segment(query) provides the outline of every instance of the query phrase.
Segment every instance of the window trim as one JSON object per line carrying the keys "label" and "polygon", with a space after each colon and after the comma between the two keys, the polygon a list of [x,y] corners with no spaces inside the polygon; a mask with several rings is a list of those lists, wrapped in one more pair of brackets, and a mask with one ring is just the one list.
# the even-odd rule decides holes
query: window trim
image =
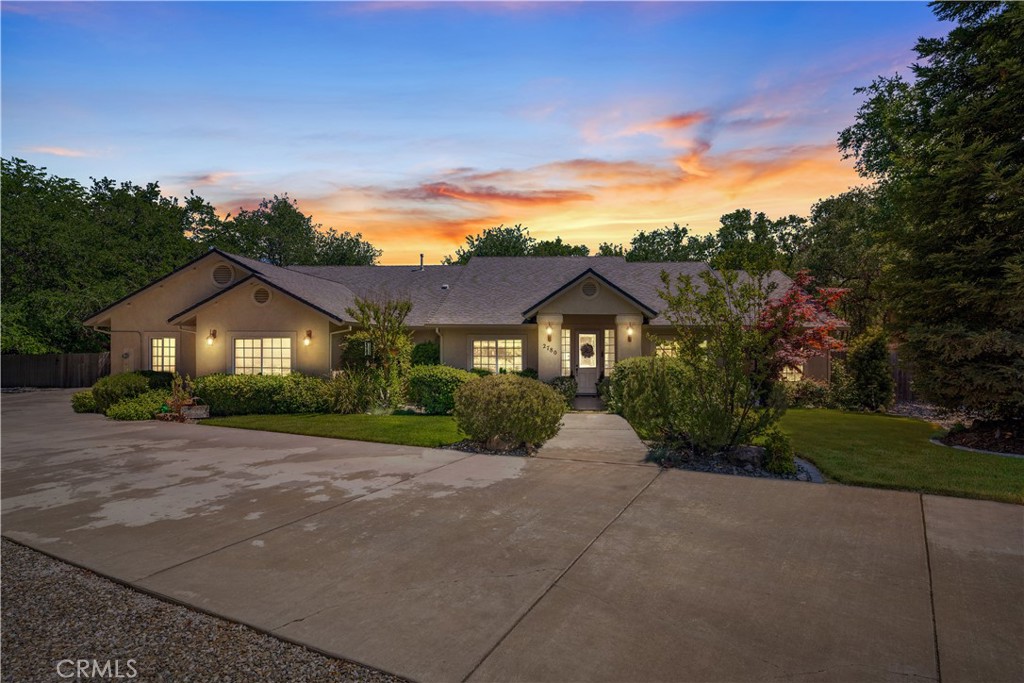
{"label": "window trim", "polygon": [[[526,335],[520,334],[511,333],[507,334],[499,334],[467,335],[466,360],[466,368],[470,370],[475,369],[473,348],[475,342],[480,341],[518,340],[521,345],[520,364],[521,370],[528,368],[528,343]],[[494,368],[484,368],[490,370],[497,375],[499,370],[496,363]]]}
{"label": "window trim", "polygon": [[290,366],[289,373],[297,372],[297,349],[298,333],[293,330],[286,331],[280,330],[254,331],[232,331],[227,335],[229,344],[226,350],[228,355],[228,371],[232,376],[237,374],[235,347],[237,339],[290,338]]}
{"label": "window trim", "polygon": [[180,333],[175,331],[153,331],[144,333],[144,343],[143,352],[145,355],[145,366],[147,370],[153,371],[152,341],[155,339],[167,339],[169,338],[174,340],[174,369],[166,372],[176,372],[180,369],[181,347],[181,342]]}

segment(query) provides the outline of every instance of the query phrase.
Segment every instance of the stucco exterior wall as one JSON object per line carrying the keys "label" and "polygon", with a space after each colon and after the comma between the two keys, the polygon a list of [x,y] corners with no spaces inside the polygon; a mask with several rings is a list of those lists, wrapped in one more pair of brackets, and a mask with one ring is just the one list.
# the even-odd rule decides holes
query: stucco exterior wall
{"label": "stucco exterior wall", "polygon": [[524,356],[523,367],[536,369],[538,364],[537,325],[524,325],[514,326],[493,326],[442,328],[441,351],[442,364],[465,369],[471,369],[472,356],[471,341],[475,338],[519,338],[524,340]]}
{"label": "stucco exterior wall", "polygon": [[[331,371],[331,325],[328,318],[282,292],[271,289],[272,295],[266,304],[257,304],[251,294],[257,287],[266,287],[262,283],[250,282],[240,286],[209,303],[197,312],[196,370],[199,376],[219,372],[233,373],[234,367],[234,339],[248,337],[289,337],[292,341],[292,370],[311,375],[325,375]],[[217,331],[217,337],[211,346],[204,342],[212,329]],[[306,347],[302,342],[308,329],[312,332],[311,344]]]}
{"label": "stucco exterior wall", "polygon": [[582,289],[587,280],[582,281],[548,302],[538,310],[538,315],[549,314],[576,315],[601,315],[634,314],[639,313],[637,307],[596,279],[591,280],[597,287],[597,294],[591,297],[584,295]]}
{"label": "stucco exterior wall", "polygon": [[111,373],[151,369],[150,340],[154,337],[173,337],[177,340],[176,368],[180,374],[197,375],[194,334],[167,323],[167,318],[224,289],[213,281],[213,271],[219,264],[229,265],[233,270],[233,283],[249,273],[212,254],[212,256],[174,274],[157,284],[127,300],[110,311],[111,347]]}

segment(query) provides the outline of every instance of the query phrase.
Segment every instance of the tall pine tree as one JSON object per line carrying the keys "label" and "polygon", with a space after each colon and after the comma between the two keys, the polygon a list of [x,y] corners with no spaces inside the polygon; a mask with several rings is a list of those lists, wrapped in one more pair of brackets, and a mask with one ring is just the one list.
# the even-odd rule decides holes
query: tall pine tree
{"label": "tall pine tree", "polygon": [[957,24],[946,37],[918,41],[912,82],[897,77],[878,79],[863,91],[867,96],[854,125],[840,133],[840,148],[855,159],[860,174],[876,180],[898,208],[899,218],[884,236],[894,248],[893,279],[894,328],[902,342],[902,352],[914,367],[916,388],[928,399],[950,408],[965,407],[994,418],[1009,419],[1024,417],[1024,95],[1024,4],[981,2],[939,2],[931,4],[938,18]]}

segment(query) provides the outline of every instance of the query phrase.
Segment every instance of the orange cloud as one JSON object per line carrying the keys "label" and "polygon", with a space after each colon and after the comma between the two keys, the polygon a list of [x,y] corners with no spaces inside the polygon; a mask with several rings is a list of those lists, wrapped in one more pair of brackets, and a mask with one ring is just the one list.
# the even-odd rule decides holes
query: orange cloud
{"label": "orange cloud", "polygon": [[585,192],[566,190],[542,190],[528,191],[502,190],[492,186],[465,188],[446,182],[421,184],[417,188],[394,190],[387,193],[393,197],[416,200],[447,199],[481,203],[497,203],[509,205],[532,205],[541,204],[546,205],[589,200],[593,197]]}
{"label": "orange cloud", "polygon": [[646,124],[645,128],[649,130],[677,130],[690,127],[709,119],[709,115],[705,112],[695,111],[697,112],[687,112],[674,115]]}

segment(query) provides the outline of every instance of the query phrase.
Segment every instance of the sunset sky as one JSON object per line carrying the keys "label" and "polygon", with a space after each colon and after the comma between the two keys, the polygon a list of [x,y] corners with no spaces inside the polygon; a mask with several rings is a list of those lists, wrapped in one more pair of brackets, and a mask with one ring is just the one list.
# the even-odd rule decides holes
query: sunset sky
{"label": "sunset sky", "polygon": [[2,155],[22,158],[62,176],[158,182],[169,195],[184,196],[192,189],[224,213],[253,205],[263,196],[288,193],[322,225],[360,233],[384,251],[384,263],[438,262],[469,234],[499,223],[528,225],[536,238],[560,237],[595,248],[602,241],[627,243],[635,231],[680,222],[699,234],[715,230],[720,215],[742,206],[772,215],[806,214],[814,202],[860,182],[835,149],[836,132],[851,122],[860,100],[852,91],[880,74],[906,73],[917,37],[947,33],[924,3],[474,3],[2,3]]}

